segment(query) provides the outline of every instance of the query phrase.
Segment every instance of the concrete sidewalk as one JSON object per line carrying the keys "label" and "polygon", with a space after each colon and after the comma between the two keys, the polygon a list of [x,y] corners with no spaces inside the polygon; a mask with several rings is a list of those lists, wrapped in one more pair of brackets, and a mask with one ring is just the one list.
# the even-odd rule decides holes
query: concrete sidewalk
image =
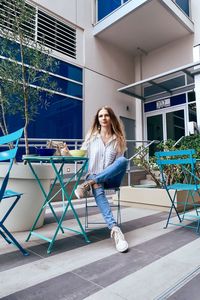
{"label": "concrete sidewalk", "polygon": [[[166,219],[167,213],[142,208],[122,207],[122,228],[130,247],[128,252],[123,254],[116,252],[113,242],[107,229],[103,227],[97,230],[91,230],[88,234],[91,244],[85,243],[83,237],[71,232],[66,232],[64,235],[60,234],[55,244],[51,255],[46,254],[48,243],[33,237],[28,243],[24,242],[28,232],[14,234],[30,252],[29,256],[25,257],[12,246],[8,245],[0,239],[0,299],[50,299],[74,299],[78,300],[83,299],[97,300],[102,298],[110,300],[127,299],[133,300],[174,299],[199,299],[198,284],[200,277],[199,261],[200,245],[200,240],[198,235],[190,229],[171,226],[167,229],[163,229]],[[37,231],[50,236],[55,227],[54,220],[48,210],[45,219],[46,225]],[[84,219],[83,202],[75,200],[75,205],[82,222]],[[78,227],[70,211],[65,222],[67,226]],[[61,215],[61,203],[54,203],[57,213]],[[99,216],[97,211],[93,211],[91,217],[96,220]]]}

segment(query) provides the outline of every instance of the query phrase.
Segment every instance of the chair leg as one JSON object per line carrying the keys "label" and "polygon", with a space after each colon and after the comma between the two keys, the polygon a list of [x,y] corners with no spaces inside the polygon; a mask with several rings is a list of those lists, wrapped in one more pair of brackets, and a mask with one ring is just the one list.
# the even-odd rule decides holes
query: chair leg
{"label": "chair leg", "polygon": [[85,201],[85,230],[89,229],[88,228],[88,200],[86,196]]}
{"label": "chair leg", "polygon": [[23,248],[14,237],[10,232],[3,224],[11,212],[12,210],[19,200],[21,196],[17,196],[15,200],[4,216],[0,222],[0,227],[2,228],[3,232],[0,229],[0,233],[4,239],[5,239],[7,243],[11,244],[12,243],[26,256],[30,254],[24,249]]}
{"label": "chair leg", "polygon": [[168,218],[166,224],[164,228],[165,229],[168,227],[169,221],[171,217],[172,211],[174,209],[178,218],[180,223],[182,222],[182,221],[177,210],[175,206],[175,200],[177,193],[177,189],[175,192],[173,199],[172,198],[168,190],[167,191],[168,195],[170,199],[171,203],[170,212],[169,210]]}
{"label": "chair leg", "polygon": [[[11,244],[11,242],[4,233],[4,232],[0,230],[0,233],[1,235],[5,240],[8,244]],[[0,225],[1,227],[1,223]]]}
{"label": "chair leg", "polygon": [[117,225],[121,225],[121,211],[120,196],[120,190],[118,190],[117,193]]}
{"label": "chair leg", "polygon": [[[91,222],[89,223],[89,211],[89,207],[97,207],[97,205],[88,205],[88,200],[86,196],[85,201],[85,229],[86,231],[89,227],[89,224],[106,224],[107,223],[101,222]],[[122,225],[121,224],[121,214],[120,197],[120,190],[118,189],[116,189],[117,195],[117,203],[116,205],[112,205],[112,207],[116,207],[117,209],[116,221],[118,226]]]}
{"label": "chair leg", "polygon": [[1,226],[3,230],[10,239],[15,246],[21,251],[24,256],[28,256],[29,254],[18,242],[14,237],[2,223]]}

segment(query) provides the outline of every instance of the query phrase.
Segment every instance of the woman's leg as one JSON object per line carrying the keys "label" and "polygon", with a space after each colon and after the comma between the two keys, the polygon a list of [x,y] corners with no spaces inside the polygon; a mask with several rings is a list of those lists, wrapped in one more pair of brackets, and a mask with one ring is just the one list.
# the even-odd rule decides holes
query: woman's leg
{"label": "woman's leg", "polygon": [[106,168],[100,173],[96,175],[93,175],[93,178],[92,178],[97,184],[104,183],[109,187],[116,187],[120,186],[120,184],[126,171],[128,161],[124,156],[117,158],[111,165]]}
{"label": "woman's leg", "polygon": [[[98,207],[109,229],[112,229],[113,226],[116,226],[116,222],[113,216],[108,200],[105,194],[105,191],[103,185],[99,184],[98,183],[98,187],[96,188],[93,187],[92,189],[95,200]],[[93,178],[93,175],[92,175],[88,177],[88,181],[89,180]]]}

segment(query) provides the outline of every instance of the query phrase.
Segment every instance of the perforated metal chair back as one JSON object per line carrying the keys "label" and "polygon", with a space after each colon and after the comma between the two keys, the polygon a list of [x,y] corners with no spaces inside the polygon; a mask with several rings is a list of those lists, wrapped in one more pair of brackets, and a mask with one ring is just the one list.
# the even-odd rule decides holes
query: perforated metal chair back
{"label": "perforated metal chair back", "polygon": [[[194,228],[199,232],[199,228],[200,222],[199,213],[198,209],[200,205],[195,198],[195,194],[199,195],[200,184],[200,180],[196,174],[196,158],[194,158],[195,153],[195,149],[186,149],[188,150],[183,150],[160,152],[156,152],[155,154],[160,171],[162,183],[168,195],[171,202],[171,205],[167,222],[165,229],[169,223],[176,225]],[[180,223],[176,224],[170,221],[172,214],[173,209],[175,211]],[[177,194],[178,191],[186,191],[185,199],[178,200]],[[196,226],[190,225],[182,222],[186,220],[193,222],[196,218]],[[187,213],[190,209],[194,209],[195,215]],[[171,190],[175,191],[173,196],[170,190]],[[182,209],[182,213],[178,212]]]}
{"label": "perforated metal chair back", "polygon": [[[0,234],[8,244],[14,244],[24,255],[28,255],[28,252],[24,249],[22,247],[19,243],[14,237],[9,230],[4,224],[4,223],[16,205],[20,198],[22,194],[22,193],[15,192],[11,190],[7,190],[7,187],[12,166],[17,153],[19,141],[22,136],[23,132],[23,128],[20,129],[10,134],[3,136],[0,137],[0,145],[4,148],[8,147],[8,150],[1,150],[3,148],[0,148],[0,158],[0,162],[8,162],[8,164],[6,165],[0,166],[4,168],[7,167],[7,171],[0,188],[0,202],[13,197],[14,201],[9,205],[2,218],[0,221]],[[1,205],[0,208],[1,210]]]}

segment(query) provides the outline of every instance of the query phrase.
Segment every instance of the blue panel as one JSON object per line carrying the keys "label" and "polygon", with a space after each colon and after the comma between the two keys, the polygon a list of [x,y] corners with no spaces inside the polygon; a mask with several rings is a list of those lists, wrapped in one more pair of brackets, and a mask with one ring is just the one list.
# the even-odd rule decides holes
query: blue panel
{"label": "blue panel", "polygon": [[144,104],[144,112],[148,112],[156,110],[156,101],[152,102],[151,102]]}
{"label": "blue panel", "polygon": [[[72,138],[77,139],[82,138],[82,108],[83,102],[78,100],[72,99],[65,96],[58,95],[54,95],[49,99],[46,92],[41,92],[41,96],[44,105],[46,101],[51,103],[46,110],[44,107],[39,107],[35,120],[30,122],[28,129],[28,134],[29,138],[50,138],[55,139],[59,138],[68,139]],[[83,99],[83,88],[82,84],[74,83],[52,75],[48,80],[45,87],[49,88],[50,86],[48,82],[54,79],[57,83],[56,91],[57,90],[62,93]],[[83,80],[82,69],[78,67],[57,59],[53,58],[53,60],[57,66],[54,73],[59,75],[76,81],[82,83]],[[24,120],[22,120],[20,114],[13,116],[8,116],[9,132],[12,132],[24,126]],[[19,61],[20,59],[18,44],[8,41],[8,46],[12,51],[12,58]],[[19,95],[12,95],[13,105],[18,103],[20,99]],[[2,56],[7,54],[2,52],[2,48],[0,48]],[[33,84],[40,85],[40,81],[36,82]],[[22,155],[22,148],[20,152]]]}
{"label": "blue panel", "polygon": [[[182,95],[178,95],[170,97],[170,106],[174,106],[179,105],[185,103],[186,103],[186,94],[180,94]],[[144,112],[148,112],[158,110],[156,106],[157,101],[152,101],[154,102],[145,103],[144,106]]]}
{"label": "blue panel", "polygon": [[77,97],[82,98],[82,85],[78,84],[68,81],[65,80],[60,78],[52,77],[51,80],[55,81],[57,84],[57,88],[60,92],[65,93],[69,95]]}
{"label": "blue panel", "polygon": [[62,76],[76,81],[81,82],[83,81],[82,73],[82,69],[78,67],[65,62],[60,60],[56,60],[58,61],[58,66],[55,73]]}
{"label": "blue panel", "polygon": [[182,95],[172,96],[171,99],[171,106],[173,106],[185,103],[186,101],[186,94],[180,94]]}
{"label": "blue panel", "polygon": [[176,0],[176,2],[185,13],[189,16],[189,0]]}
{"label": "blue panel", "polygon": [[[10,54],[12,55],[12,59],[16,59],[18,61],[22,60],[19,58],[21,57],[20,54],[20,48],[18,43],[14,42],[4,38],[0,37],[0,55],[7,57],[8,57],[8,50],[7,52],[6,48],[9,48]],[[3,45],[5,47],[2,47],[2,43]]]}
{"label": "blue panel", "polygon": [[100,20],[113,11],[121,5],[121,0],[98,0],[97,6],[98,12],[98,21]]}
{"label": "blue panel", "polygon": [[[82,72],[82,68],[78,67],[58,59],[52,58],[54,65],[53,70],[55,70],[54,73],[55,73],[64,77],[67,78],[80,82],[84,81],[83,80]],[[6,47],[9,47],[9,50],[13,50],[11,52],[12,57],[9,58],[16,59],[17,61],[21,61],[20,50],[19,45],[18,43],[7,40],[7,44]],[[5,51],[1,50],[4,48],[1,45],[1,41],[3,41],[5,47],[5,39],[1,38],[0,39],[0,55],[7,57],[8,57],[8,54],[6,50]],[[29,64],[29,59],[30,55],[27,56],[29,57],[25,57],[25,63],[28,64]],[[52,70],[48,70],[47,68],[47,71],[52,71]],[[30,50],[29,48],[29,52],[30,54]]]}
{"label": "blue panel", "polygon": [[[82,101],[71,99],[58,95],[54,95],[54,97],[50,99],[51,104],[47,109],[43,107],[39,109],[39,113],[34,121],[29,124],[28,130],[29,138],[50,138],[54,139],[59,138],[63,138],[67,139],[73,138],[77,139],[82,138]],[[24,123],[20,116],[17,115],[9,117],[9,128],[10,132],[14,131],[19,128],[23,126]]]}

